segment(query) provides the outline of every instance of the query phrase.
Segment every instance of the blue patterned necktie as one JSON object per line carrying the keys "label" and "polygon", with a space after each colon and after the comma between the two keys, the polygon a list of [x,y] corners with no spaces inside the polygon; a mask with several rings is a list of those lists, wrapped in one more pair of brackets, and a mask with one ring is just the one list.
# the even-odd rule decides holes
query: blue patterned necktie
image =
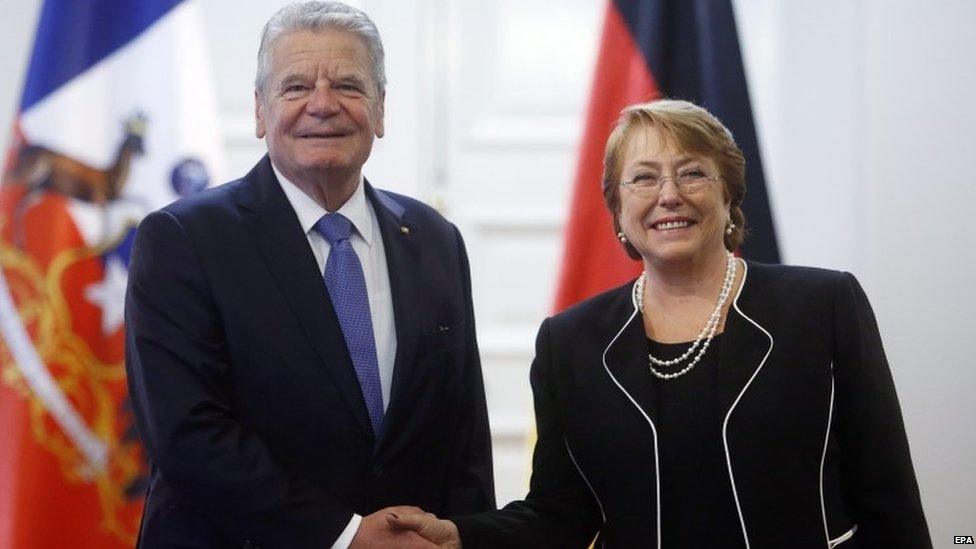
{"label": "blue patterned necktie", "polygon": [[329,242],[330,249],[324,273],[325,284],[336,312],[365,401],[375,437],[379,439],[384,416],[382,392],[373,328],[364,275],[360,261],[350,242],[352,224],[349,219],[338,213],[324,215],[313,228]]}

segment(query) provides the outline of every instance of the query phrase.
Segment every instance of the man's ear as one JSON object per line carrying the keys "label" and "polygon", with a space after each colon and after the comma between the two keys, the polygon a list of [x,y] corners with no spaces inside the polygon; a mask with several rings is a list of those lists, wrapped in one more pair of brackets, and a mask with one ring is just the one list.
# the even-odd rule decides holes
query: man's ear
{"label": "man's ear", "polygon": [[378,99],[377,112],[377,122],[375,128],[375,134],[377,138],[382,138],[385,133],[384,119],[385,109],[385,91],[380,94]]}
{"label": "man's ear", "polygon": [[266,131],[263,115],[264,104],[260,93],[257,89],[254,91],[255,105],[255,119],[256,123],[255,132],[256,137],[260,139],[265,137]]}

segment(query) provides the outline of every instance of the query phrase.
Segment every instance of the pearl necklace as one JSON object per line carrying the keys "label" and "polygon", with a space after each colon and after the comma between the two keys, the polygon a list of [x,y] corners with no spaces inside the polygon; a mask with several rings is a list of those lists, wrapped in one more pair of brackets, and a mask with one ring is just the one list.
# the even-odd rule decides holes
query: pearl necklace
{"label": "pearl necklace", "polygon": [[[727,253],[727,263],[722,288],[713,312],[693,343],[681,356],[668,360],[659,359],[648,353],[649,367],[652,374],[661,379],[668,380],[679,377],[689,372],[700,360],[708,348],[720,323],[722,310],[731,290],[735,277],[738,263],[732,253]],[[645,271],[637,281],[633,290],[633,299],[643,314],[644,308],[644,292],[647,276]],[[689,363],[681,370],[670,374],[658,371],[654,366],[665,367],[677,365],[688,359],[697,349],[698,351]]]}

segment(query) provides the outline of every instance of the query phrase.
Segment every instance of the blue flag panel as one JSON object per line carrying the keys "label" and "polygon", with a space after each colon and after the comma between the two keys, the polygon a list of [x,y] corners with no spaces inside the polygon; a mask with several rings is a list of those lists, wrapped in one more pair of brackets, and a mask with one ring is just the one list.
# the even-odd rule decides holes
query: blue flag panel
{"label": "blue flag panel", "polygon": [[65,83],[86,70],[137,36],[177,5],[182,0],[47,0],[44,4],[38,28],[43,30],[36,37],[20,108],[22,112],[28,109]]}

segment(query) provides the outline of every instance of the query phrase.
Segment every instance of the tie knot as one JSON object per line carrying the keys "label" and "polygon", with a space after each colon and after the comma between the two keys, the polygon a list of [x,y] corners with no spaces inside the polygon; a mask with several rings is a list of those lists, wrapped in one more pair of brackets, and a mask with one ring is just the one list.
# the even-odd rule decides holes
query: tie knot
{"label": "tie knot", "polygon": [[350,220],[338,213],[325,214],[315,225],[314,229],[320,234],[332,245],[339,241],[349,239],[352,228],[352,224]]}

